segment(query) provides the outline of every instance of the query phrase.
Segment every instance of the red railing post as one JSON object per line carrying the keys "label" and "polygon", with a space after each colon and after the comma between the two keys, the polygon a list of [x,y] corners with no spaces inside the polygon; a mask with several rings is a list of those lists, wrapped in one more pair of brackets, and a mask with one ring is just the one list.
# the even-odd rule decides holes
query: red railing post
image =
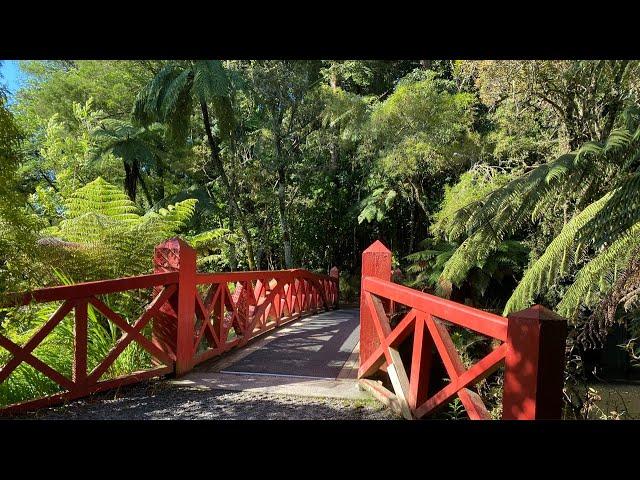
{"label": "red railing post", "polygon": [[185,374],[192,368],[193,358],[194,342],[196,287],[196,251],[184,241],[178,238],[172,238],[155,247],[154,256],[154,273],[177,271],[179,275],[177,292],[171,298],[161,309],[154,322],[153,329],[153,342],[164,350],[175,355],[175,374],[179,376]]}
{"label": "red railing post", "polygon": [[75,308],[75,318],[73,331],[74,337],[74,358],[72,372],[72,377],[73,381],[76,385],[78,391],[84,396],[87,392],[87,362],[88,340],[88,304],[85,298],[77,302]]}
{"label": "red railing post", "polygon": [[525,310],[509,315],[507,331],[507,351],[505,359],[505,368],[503,402],[503,419],[517,420],[552,419],[560,419],[562,408],[562,392],[564,381],[565,351],[567,332],[567,320],[538,304]]}
{"label": "red railing post", "polygon": [[362,258],[360,300],[360,365],[364,364],[369,357],[373,354],[380,344],[376,330],[373,317],[366,304],[365,293],[362,283],[366,277],[373,277],[388,281],[391,279],[391,251],[379,241],[376,241],[362,252]]}

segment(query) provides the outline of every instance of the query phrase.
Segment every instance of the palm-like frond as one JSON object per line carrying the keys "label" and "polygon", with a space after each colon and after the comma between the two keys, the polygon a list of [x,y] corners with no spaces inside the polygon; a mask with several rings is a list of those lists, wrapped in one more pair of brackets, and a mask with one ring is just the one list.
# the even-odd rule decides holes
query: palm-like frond
{"label": "palm-like frond", "polygon": [[194,73],[193,86],[194,93],[199,101],[207,102],[212,100],[217,97],[227,97],[230,92],[230,83],[221,61],[217,60],[206,60],[204,61],[195,61],[192,68]]}
{"label": "palm-like frond", "polygon": [[[451,284],[442,280],[442,272],[458,247],[456,243],[428,239],[419,244],[426,249],[413,253],[405,258],[412,263],[406,271],[416,276],[410,285],[416,287],[433,287],[438,295],[448,296],[451,292]],[[519,241],[502,241],[497,249],[480,263],[476,263],[471,266],[473,273],[466,279],[473,289],[480,297],[484,296],[491,281],[495,279],[499,284],[505,276],[512,276],[514,272],[520,270],[526,261],[529,249]],[[462,281],[456,285],[461,287]]]}
{"label": "palm-like frond", "polygon": [[66,216],[67,220],[63,220],[62,225],[88,213],[102,215],[112,219],[130,224],[137,223],[139,217],[138,212],[138,208],[121,189],[105,181],[102,177],[98,178],[77,190],[66,202],[67,211]]}
{"label": "palm-like frond", "polygon": [[135,160],[144,165],[150,166],[158,161],[159,150],[158,146],[161,142],[161,132],[157,130],[136,127],[127,122],[115,120],[108,120],[93,131],[92,135],[95,141],[92,151],[92,159],[96,160],[106,153],[111,153],[129,163]]}
{"label": "palm-like frond", "polygon": [[139,94],[135,102],[132,116],[136,123],[145,126],[155,122],[167,124],[171,137],[175,140],[184,140],[188,134],[191,115],[195,103],[211,104],[218,123],[221,137],[228,137],[233,127],[233,114],[229,98],[231,84],[221,61],[217,60],[202,60],[196,61],[173,62],[165,66]]}
{"label": "palm-like frond", "polygon": [[144,273],[150,271],[153,248],[164,240],[177,234],[193,216],[197,199],[187,199],[172,205],[140,215],[137,207],[120,189],[99,178],[75,192],[67,201],[67,209],[64,219],[58,226],[44,230],[41,234],[59,238],[73,243],[72,247],[61,246],[49,246],[53,260],[59,256],[70,274],[75,278],[87,280]]}
{"label": "palm-like frond", "polygon": [[[604,142],[588,142],[574,153],[566,154],[515,179],[481,199],[464,206],[449,219],[448,233],[466,237],[443,269],[441,280],[459,284],[466,279],[474,265],[481,263],[499,248],[500,242],[517,234],[526,223],[533,223],[552,212],[572,207],[577,213],[549,245],[541,257],[531,265],[506,305],[505,314],[528,306],[538,296],[587,257],[587,264],[577,274],[575,281],[558,307],[565,314],[575,314],[579,304],[591,303],[590,292],[605,290],[610,287],[613,271],[622,267],[627,258],[623,253],[632,246],[630,234],[640,219],[640,127],[615,129]],[[588,258],[594,251],[599,252],[594,259]]]}
{"label": "palm-like frond", "polygon": [[609,290],[615,281],[618,273],[624,269],[632,254],[640,244],[640,222],[634,225],[623,235],[607,248],[603,248],[599,254],[580,269],[573,282],[566,292],[556,308],[559,313],[567,317],[575,317],[581,305],[591,306],[601,298],[601,293]]}
{"label": "palm-like frond", "polygon": [[155,122],[161,122],[162,102],[166,91],[171,82],[182,73],[183,69],[182,65],[177,62],[165,65],[155,76],[138,94],[134,103],[132,118],[139,124],[145,126]]}
{"label": "palm-like frond", "polygon": [[581,241],[592,241],[597,248],[612,242],[635,224],[640,221],[640,173],[636,172],[628,176],[612,194],[604,209],[580,230],[579,237]]}
{"label": "palm-like frond", "polygon": [[580,253],[585,246],[576,242],[576,233],[602,209],[611,195],[607,194],[586,208],[565,225],[560,234],[554,238],[543,254],[527,271],[510,298],[504,310],[504,315],[528,307],[534,300],[537,295],[561,276],[566,275],[569,271],[570,265],[580,258]]}

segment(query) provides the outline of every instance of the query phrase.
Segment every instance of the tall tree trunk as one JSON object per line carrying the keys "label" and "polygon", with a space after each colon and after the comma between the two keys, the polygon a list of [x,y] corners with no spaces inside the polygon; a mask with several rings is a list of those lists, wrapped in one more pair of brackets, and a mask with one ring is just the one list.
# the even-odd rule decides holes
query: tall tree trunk
{"label": "tall tree trunk", "polygon": [[416,223],[415,218],[416,210],[416,206],[415,202],[411,202],[410,211],[409,237],[409,253],[413,253],[414,249],[416,230]]}
{"label": "tall tree trunk", "polygon": [[[229,250],[230,262],[230,267],[231,271],[235,271],[237,268],[237,254],[235,244],[234,242],[231,242]],[[228,204],[229,225],[231,232],[235,231],[235,217],[233,208]]]}
{"label": "tall tree trunk", "polygon": [[156,199],[160,200],[164,199],[165,195],[164,182],[164,173],[165,171],[163,166],[159,160],[156,165],[156,171],[159,179],[159,183],[156,189]]}
{"label": "tall tree trunk", "polygon": [[252,239],[247,226],[246,219],[237,201],[234,190],[224,169],[220,156],[220,151],[219,144],[213,136],[211,128],[210,119],[206,102],[201,101],[200,104],[205,128],[211,152],[211,160],[216,170],[222,181],[229,203],[233,209],[240,224],[240,229],[247,246],[247,260],[249,269],[254,270],[255,266],[253,244]]}
{"label": "tall tree trunk", "polygon": [[136,171],[133,164],[131,165],[123,160],[123,164],[125,172],[124,185],[125,191],[131,200],[135,202],[137,190],[138,173]]}
{"label": "tall tree trunk", "polygon": [[137,169],[136,169],[139,182],[145,196],[148,202],[150,207],[154,204],[152,195],[151,194],[143,177],[138,167]]}
{"label": "tall tree trunk", "polygon": [[278,194],[279,218],[282,234],[282,238],[285,260],[285,267],[288,269],[293,268],[291,241],[289,226],[286,215],[286,174],[284,166],[281,165],[278,169]]}

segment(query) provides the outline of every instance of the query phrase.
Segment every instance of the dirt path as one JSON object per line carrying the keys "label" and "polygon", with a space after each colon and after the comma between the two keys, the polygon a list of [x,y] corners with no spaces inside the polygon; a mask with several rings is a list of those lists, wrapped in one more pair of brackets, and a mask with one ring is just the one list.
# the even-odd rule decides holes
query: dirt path
{"label": "dirt path", "polygon": [[27,418],[57,419],[66,420],[78,419],[89,420],[141,420],[146,419],[157,420],[161,419],[232,420],[236,419],[249,420],[352,420],[397,419],[393,413],[374,400],[358,401],[351,401],[339,399],[306,397],[192,388],[171,385],[165,382],[155,381],[126,388],[73,402],[67,405],[40,410],[22,417]]}

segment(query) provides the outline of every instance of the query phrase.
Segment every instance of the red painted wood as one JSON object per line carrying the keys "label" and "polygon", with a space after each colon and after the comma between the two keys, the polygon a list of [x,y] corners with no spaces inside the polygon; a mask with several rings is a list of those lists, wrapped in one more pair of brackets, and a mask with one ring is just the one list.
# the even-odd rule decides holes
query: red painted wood
{"label": "red painted wood", "polygon": [[159,285],[177,283],[178,279],[177,273],[171,272],[108,280],[81,283],[75,285],[51,287],[20,293],[8,293],[0,298],[0,307],[8,307],[28,304],[32,302],[41,303],[87,298],[93,296],[125,291],[129,290],[150,288]]}
{"label": "red painted wood", "polygon": [[433,412],[439,407],[443,406],[461,390],[469,385],[472,385],[485,378],[499,368],[504,360],[506,349],[506,344],[504,344],[494,350],[455,379],[452,379],[450,383],[431,397],[424,403],[417,408],[414,413],[418,419]]}
{"label": "red painted wood", "polygon": [[[178,375],[185,373],[195,364],[239,346],[275,327],[287,323],[321,308],[337,308],[338,291],[338,276],[319,275],[300,269],[269,272],[234,272],[230,274],[197,274],[195,251],[181,239],[173,238],[156,247],[154,254],[154,274],[134,277],[47,288],[0,298],[0,306],[18,306],[33,302],[65,301],[47,322],[21,347],[0,334],[0,345],[13,355],[0,372],[1,383],[24,361],[68,391],[59,394],[10,406],[0,411],[4,414],[53,404],[144,379],[172,372]],[[68,379],[34,356],[32,352],[75,307],[73,378]],[[122,335],[108,354],[91,372],[87,372],[88,324],[88,307],[89,303],[122,331]],[[130,324],[96,296],[134,289],[154,288],[153,299],[136,321]],[[133,341],[151,353],[156,368],[109,380],[99,380]],[[145,338],[141,330],[153,320],[153,340]],[[195,287],[199,284],[211,284],[204,301]],[[204,335],[210,348],[198,353],[198,345]],[[234,295],[230,294],[229,283],[235,283]],[[237,335],[229,341],[229,333],[232,328]],[[196,317],[199,325],[196,332]]]}
{"label": "red painted wood", "polygon": [[391,278],[391,253],[389,249],[383,245],[380,241],[376,241],[362,253],[361,287],[360,300],[360,358],[361,364],[366,362],[369,358],[376,350],[380,346],[380,342],[375,327],[373,314],[369,309],[364,307],[367,301],[365,295],[366,288],[365,283],[368,278],[373,278],[380,279],[388,282]]}
{"label": "red painted wood", "polygon": [[367,291],[379,296],[413,307],[421,311],[463,327],[468,328],[484,335],[504,341],[507,337],[507,326],[508,322],[506,318],[419,291],[376,278],[368,277],[363,279],[363,291]]}
{"label": "red painted wood", "polygon": [[75,309],[74,338],[74,357],[72,373],[72,379],[78,392],[86,394],[88,385],[87,380],[87,360],[88,338],[88,316],[87,312],[88,304],[86,300],[79,300],[76,304]]}
{"label": "red painted wood", "polygon": [[503,419],[559,419],[562,411],[562,391],[564,383],[565,349],[567,333],[567,320],[539,305],[527,309],[509,315],[508,348],[506,356],[503,401]]}
{"label": "red painted wood", "polygon": [[[1,345],[12,353],[13,357],[0,371],[0,383],[4,381],[18,365],[24,361],[46,374],[42,369],[35,366],[34,363],[40,366],[44,364],[41,361],[32,355],[31,353],[42,341],[62,320],[72,309],[75,305],[75,301],[67,301],[60,306],[49,319],[23,347],[20,347],[4,336],[0,335]],[[66,379],[52,369],[48,368],[49,373],[53,373],[54,378],[49,375],[48,376],[61,385],[66,382]],[[59,380],[64,379],[62,384]]]}
{"label": "red painted wood", "polygon": [[412,310],[400,321],[385,340],[365,362],[361,364],[359,369],[358,378],[363,378],[369,376],[379,368],[385,364],[385,349],[391,346],[395,347],[404,340],[407,336],[411,334],[413,327],[413,323],[416,317],[416,311]]}
{"label": "red painted wood", "polygon": [[441,323],[434,320],[432,316],[426,317],[426,323],[434,343],[440,355],[448,375],[453,382],[466,370],[451,338],[445,326]]}
{"label": "red painted wood", "polygon": [[378,297],[366,292],[365,295],[366,306],[372,320],[377,337],[377,344],[386,346],[383,350],[387,364],[392,364],[391,352],[390,354],[389,349],[385,344],[385,340],[391,333],[391,329],[382,302]]}
{"label": "red painted wood", "polygon": [[173,366],[163,367],[138,372],[134,372],[128,375],[97,383],[88,387],[87,392],[83,393],[76,391],[66,392],[7,406],[0,410],[0,416],[6,416],[59,404],[65,402],[84,397],[84,396],[143,381],[155,377],[166,375],[173,371]]}
{"label": "red painted wood", "polygon": [[163,290],[161,294],[157,296],[147,309],[136,321],[129,332],[125,332],[123,336],[119,339],[104,359],[89,375],[88,382],[93,383],[98,382],[100,378],[108,369],[129,344],[134,340],[136,333],[140,333],[164,303],[172,296],[176,289],[176,285],[170,285]]}
{"label": "red painted wood", "polygon": [[[156,358],[166,365],[172,365],[175,360],[171,353],[166,353],[160,349],[145,337],[125,320],[114,312],[99,299],[93,297],[88,300],[98,311],[111,321],[124,332],[132,336],[134,340]],[[172,289],[167,291],[164,295],[166,297],[170,296],[175,287],[169,287]],[[161,297],[158,301],[164,301]]]}
{"label": "red painted wood", "polygon": [[[419,418],[432,413],[458,395],[471,419],[489,419],[490,415],[478,394],[469,388],[495,371],[504,361],[505,367],[503,419],[561,418],[564,359],[567,328],[566,320],[539,306],[511,315],[508,319],[399,285],[390,281],[390,253],[378,241],[363,253],[363,274],[361,284],[361,351],[358,378],[366,378],[394,361],[402,363],[402,358],[389,352],[393,341],[397,345],[410,331],[414,333],[408,392],[395,392],[406,396],[413,416]],[[445,323],[456,325],[505,342],[468,369],[464,365],[447,329]],[[429,398],[428,386],[434,346],[438,353],[450,378],[450,383]],[[392,308],[402,304],[411,308],[410,313],[392,330],[389,324],[387,304]],[[403,365],[395,365],[397,370],[406,371]],[[375,273],[383,271],[384,279]]]}
{"label": "red painted wood", "polygon": [[463,388],[457,393],[468,414],[470,419],[475,420],[490,420],[491,416],[478,393],[467,388]]}
{"label": "red painted wood", "polygon": [[[0,346],[9,351],[14,357],[0,372],[0,378],[4,381],[15,368],[18,365],[23,362],[28,364],[48,377],[63,388],[68,389],[74,389],[74,383],[30,353],[25,354],[22,348],[5,337],[0,334]],[[12,369],[8,366],[15,358],[20,358],[20,361],[16,362],[15,366],[11,365]]]}
{"label": "red painted wood", "polygon": [[418,313],[415,323],[410,378],[410,388],[409,405],[414,410],[421,404],[427,400],[430,373],[433,359],[432,348],[433,350],[433,341],[426,330],[426,319],[424,314]]}
{"label": "red painted wood", "polygon": [[154,323],[154,338],[156,343],[159,347],[175,352],[175,372],[177,376],[182,375],[190,370],[193,350],[196,296],[196,251],[185,242],[177,237],[164,242],[156,247],[154,254],[154,272],[177,272],[179,288],[169,306],[163,306],[163,310]]}
{"label": "red painted wood", "polygon": [[[322,307],[326,309],[337,306],[337,278],[313,274],[302,269],[268,272],[234,272],[230,274],[197,274],[197,281],[200,285],[204,281],[219,281],[220,299],[217,292],[213,297],[215,306],[205,300],[205,309],[198,307],[196,311],[199,316],[205,311],[219,338],[219,346],[197,354],[193,361],[194,365],[235,347],[243,345],[257,336],[273,328],[284,324],[304,314],[313,313]],[[228,283],[235,283],[236,290],[232,296],[227,287]],[[228,334],[233,327],[238,337],[228,340]],[[198,339],[202,330],[194,333]],[[221,318],[225,318],[223,324],[219,323]],[[205,325],[204,334],[208,331]],[[211,292],[207,298],[212,298]]]}

